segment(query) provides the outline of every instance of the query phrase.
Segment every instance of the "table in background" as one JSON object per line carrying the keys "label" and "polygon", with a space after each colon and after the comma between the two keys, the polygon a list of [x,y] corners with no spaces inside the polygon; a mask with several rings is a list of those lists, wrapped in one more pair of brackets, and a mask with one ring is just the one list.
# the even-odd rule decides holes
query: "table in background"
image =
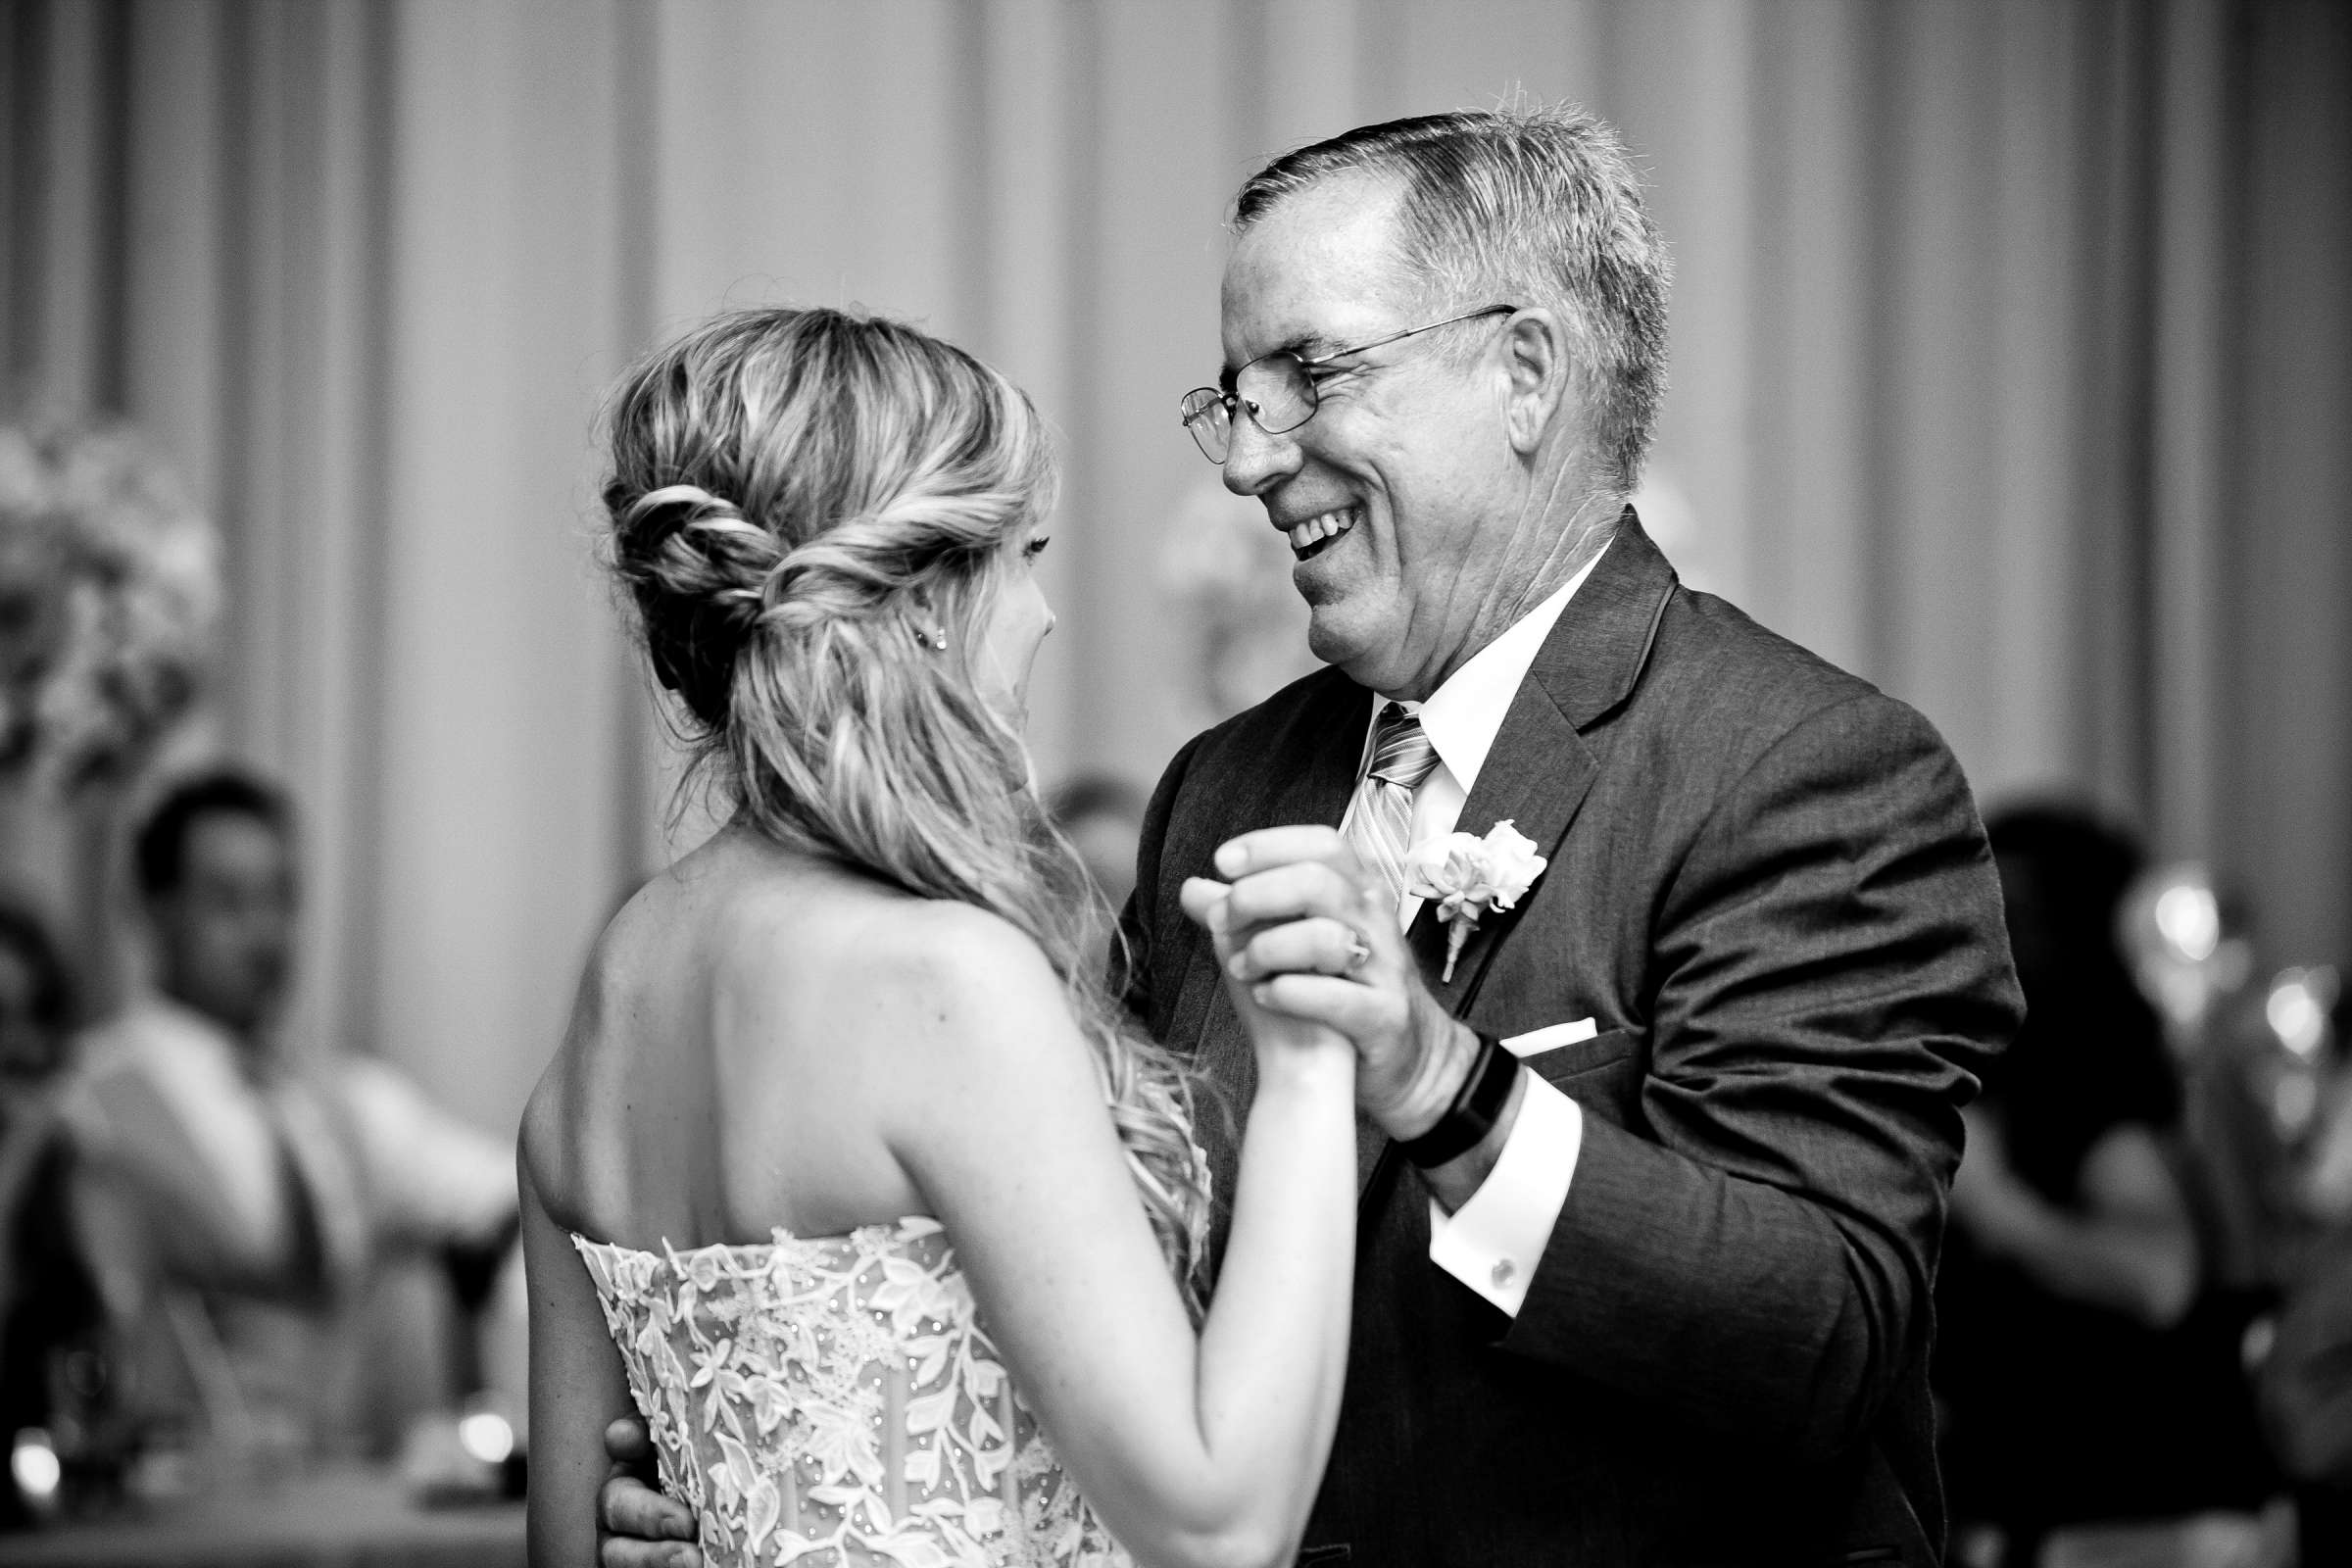
{"label": "table in background", "polygon": [[420,1506],[396,1476],[386,1471],[342,1470],[290,1479],[263,1490],[170,1504],[152,1504],[101,1521],[64,1523],[36,1532],[0,1534],[0,1562],[11,1568],[505,1568],[524,1565],[524,1508],[518,1500],[430,1508]]}

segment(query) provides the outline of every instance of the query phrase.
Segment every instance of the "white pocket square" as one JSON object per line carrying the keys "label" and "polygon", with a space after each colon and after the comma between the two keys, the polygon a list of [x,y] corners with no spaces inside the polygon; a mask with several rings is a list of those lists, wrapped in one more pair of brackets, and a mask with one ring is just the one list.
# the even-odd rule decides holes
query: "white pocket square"
{"label": "white pocket square", "polygon": [[1522,1058],[1559,1047],[1592,1039],[1597,1032],[1594,1018],[1588,1017],[1557,1024],[1501,1040],[1501,1045],[1515,1056]]}

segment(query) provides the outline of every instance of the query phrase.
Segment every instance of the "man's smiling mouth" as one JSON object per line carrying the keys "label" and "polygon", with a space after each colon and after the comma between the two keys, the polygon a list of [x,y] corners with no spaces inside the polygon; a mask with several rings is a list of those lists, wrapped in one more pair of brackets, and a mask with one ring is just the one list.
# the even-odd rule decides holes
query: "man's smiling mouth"
{"label": "man's smiling mouth", "polygon": [[1360,514],[1355,507],[1345,507],[1312,516],[1289,528],[1286,533],[1296,558],[1303,562],[1321,553],[1334,540],[1349,531],[1359,521]]}

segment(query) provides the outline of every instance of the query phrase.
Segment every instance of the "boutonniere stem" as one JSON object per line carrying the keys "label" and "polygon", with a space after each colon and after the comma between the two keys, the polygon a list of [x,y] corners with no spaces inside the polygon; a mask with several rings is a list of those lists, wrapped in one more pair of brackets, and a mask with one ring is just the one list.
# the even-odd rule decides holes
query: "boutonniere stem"
{"label": "boutonniere stem", "polygon": [[1490,909],[1509,910],[1546,867],[1547,858],[1536,853],[1536,843],[1515,830],[1513,818],[1496,822],[1483,838],[1463,831],[1429,838],[1410,850],[1405,866],[1410,893],[1438,902],[1437,917],[1448,927],[1447,953],[1441,983],[1450,983],[1460,954],[1483,913]]}

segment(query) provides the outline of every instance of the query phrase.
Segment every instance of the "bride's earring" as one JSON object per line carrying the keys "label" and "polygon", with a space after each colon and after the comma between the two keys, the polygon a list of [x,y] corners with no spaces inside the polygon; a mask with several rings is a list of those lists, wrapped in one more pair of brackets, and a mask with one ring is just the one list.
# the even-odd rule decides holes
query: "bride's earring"
{"label": "bride's earring", "polygon": [[928,634],[918,627],[913,630],[918,644],[943,652],[948,648],[948,640],[944,627],[932,629]]}

